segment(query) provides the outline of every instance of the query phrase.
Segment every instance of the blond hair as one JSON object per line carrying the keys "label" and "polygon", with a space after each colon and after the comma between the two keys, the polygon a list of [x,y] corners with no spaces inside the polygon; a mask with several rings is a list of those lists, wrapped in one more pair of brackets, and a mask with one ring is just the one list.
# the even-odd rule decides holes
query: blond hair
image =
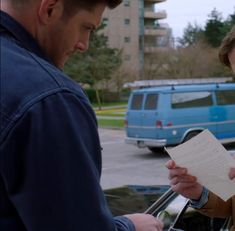
{"label": "blond hair", "polygon": [[231,68],[231,65],[228,56],[230,52],[231,52],[234,47],[235,49],[235,26],[233,26],[231,30],[228,33],[223,40],[219,49],[219,53],[218,55],[220,60],[222,64]]}

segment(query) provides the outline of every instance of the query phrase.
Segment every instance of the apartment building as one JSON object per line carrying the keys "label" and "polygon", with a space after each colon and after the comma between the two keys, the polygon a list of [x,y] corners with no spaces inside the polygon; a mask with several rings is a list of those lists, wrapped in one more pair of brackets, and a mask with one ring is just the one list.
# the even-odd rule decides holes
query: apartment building
{"label": "apartment building", "polygon": [[160,9],[160,3],[167,0],[123,0],[123,2],[120,6],[113,10],[106,10],[103,17],[103,22],[106,26],[103,32],[108,38],[109,46],[122,49],[123,61],[122,69],[130,75],[133,75],[135,79],[140,79],[144,78],[145,69],[149,59],[160,49],[166,49],[170,46],[170,42],[171,31],[167,24],[160,23],[161,19],[165,19],[167,15],[166,11]]}

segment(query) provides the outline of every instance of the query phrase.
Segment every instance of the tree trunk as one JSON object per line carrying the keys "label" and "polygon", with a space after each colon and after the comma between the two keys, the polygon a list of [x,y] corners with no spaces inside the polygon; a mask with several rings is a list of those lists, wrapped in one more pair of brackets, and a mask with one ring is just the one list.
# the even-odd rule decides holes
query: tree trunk
{"label": "tree trunk", "polygon": [[102,109],[101,104],[100,95],[99,94],[99,90],[96,88],[95,87],[96,97],[98,105],[98,109],[101,110]]}

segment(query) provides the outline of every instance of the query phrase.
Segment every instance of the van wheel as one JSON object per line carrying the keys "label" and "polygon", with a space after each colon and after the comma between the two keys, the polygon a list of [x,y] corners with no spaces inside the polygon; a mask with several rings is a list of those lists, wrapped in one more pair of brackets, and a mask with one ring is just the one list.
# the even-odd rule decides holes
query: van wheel
{"label": "van wheel", "polygon": [[161,147],[148,147],[148,149],[154,153],[158,154],[163,152],[163,148]]}
{"label": "van wheel", "polygon": [[183,141],[183,143],[189,140],[200,133],[200,131],[194,131],[189,133],[188,133]]}

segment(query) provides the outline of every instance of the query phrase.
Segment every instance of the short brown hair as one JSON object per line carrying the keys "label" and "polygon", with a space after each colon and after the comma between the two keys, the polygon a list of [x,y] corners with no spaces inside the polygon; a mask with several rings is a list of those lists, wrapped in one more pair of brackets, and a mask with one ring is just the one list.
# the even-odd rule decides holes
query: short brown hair
{"label": "short brown hair", "polygon": [[222,64],[224,64],[226,66],[231,67],[228,56],[230,52],[231,52],[234,47],[235,49],[235,26],[233,26],[231,30],[228,33],[223,40],[219,49],[219,58]]}
{"label": "short brown hair", "polygon": [[109,9],[113,9],[117,7],[122,1],[123,0],[64,0],[65,10],[67,14],[72,14],[77,10],[82,9],[91,10],[98,4],[104,3]]}
{"label": "short brown hair", "polygon": [[[63,0],[64,2],[66,15],[67,14],[69,15],[75,13],[77,10],[82,9],[91,10],[98,4],[104,3],[109,9],[113,9],[117,7],[122,1],[123,0]],[[16,6],[20,6],[22,5],[29,4],[31,1],[32,3],[36,0],[10,0],[13,5]]]}

